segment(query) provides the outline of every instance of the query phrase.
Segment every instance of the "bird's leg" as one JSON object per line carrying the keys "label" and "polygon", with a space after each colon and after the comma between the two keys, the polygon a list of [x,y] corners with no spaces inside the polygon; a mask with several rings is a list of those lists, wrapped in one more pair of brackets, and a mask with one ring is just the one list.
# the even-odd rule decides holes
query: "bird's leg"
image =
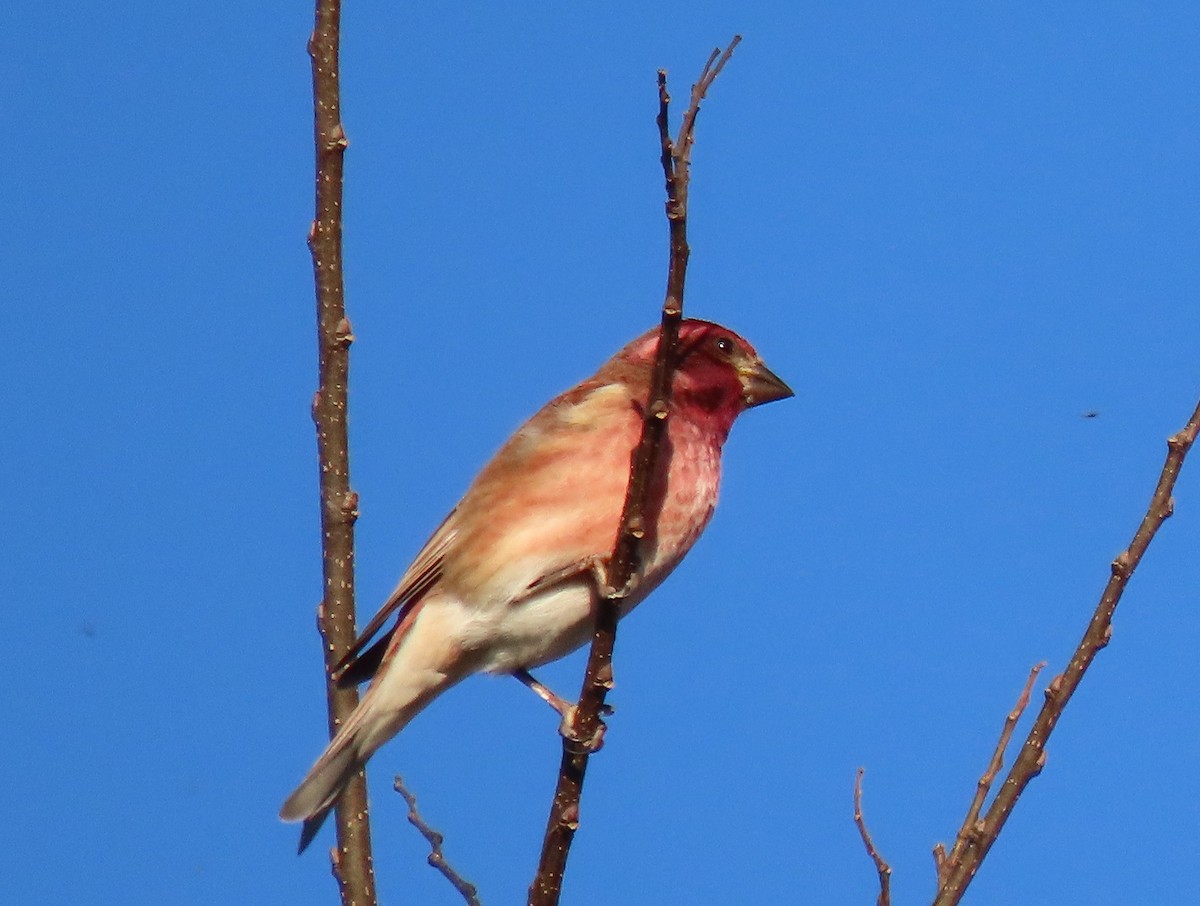
{"label": "bird's leg", "polygon": [[574,707],[571,703],[559,696],[524,669],[519,669],[512,672],[512,676],[518,680],[537,695],[561,716],[565,718]]}
{"label": "bird's leg", "polygon": [[[561,716],[559,732],[568,743],[568,747],[577,753],[596,752],[602,747],[606,727],[602,719],[614,713],[614,709],[607,704],[601,705],[598,726],[590,740],[579,739],[574,728],[574,718],[577,706],[559,696],[535,678],[524,667],[512,671],[512,675],[537,695]],[[613,597],[619,599],[628,596],[637,580],[636,569],[622,589],[615,589],[608,584],[608,562],[604,557],[596,555],[541,576],[527,587],[526,592],[531,594],[562,583],[584,577],[591,580],[593,591],[597,598]]]}
{"label": "bird's leg", "polygon": [[[590,751],[596,751],[602,746],[605,725],[601,722],[594,739],[587,743],[575,739],[572,729],[576,705],[564,699],[539,681],[523,668],[512,672],[512,676],[536,694],[561,716],[560,734]],[[606,704],[601,707],[601,716],[609,716],[614,713],[613,707]]]}
{"label": "bird's leg", "polygon": [[[561,716],[565,717],[573,712],[575,705],[562,698],[530,674],[526,669],[514,670],[511,675],[536,694]],[[600,711],[603,716],[610,716],[616,711],[612,706],[605,704]]]}

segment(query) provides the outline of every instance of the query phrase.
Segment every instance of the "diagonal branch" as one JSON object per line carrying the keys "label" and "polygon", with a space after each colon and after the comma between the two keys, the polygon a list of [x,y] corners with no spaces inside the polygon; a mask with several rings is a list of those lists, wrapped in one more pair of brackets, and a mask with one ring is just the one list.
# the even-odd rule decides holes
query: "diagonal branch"
{"label": "diagonal branch", "polygon": [[603,733],[600,712],[613,681],[612,658],[620,600],[638,568],[638,543],[646,534],[645,516],[650,478],[659,455],[669,407],[671,379],[682,312],[685,277],[689,252],[686,233],[689,166],[695,121],[702,99],[741,39],[736,35],[723,54],[714,50],[692,90],[690,106],[684,116],[677,139],[672,144],[667,123],[669,100],[665,70],[658,73],[659,106],[658,123],[662,148],[662,161],[668,197],[666,207],[670,233],[670,256],[660,338],[641,438],[632,458],[631,471],[617,542],[597,609],[593,638],[578,704],[563,738],[563,753],[538,869],[529,891],[529,906],[555,906],[559,901],[566,864],[579,820],[580,799],[590,752],[598,748]]}
{"label": "diagonal branch", "polygon": [[397,775],[393,783],[394,790],[402,796],[408,807],[407,820],[417,829],[430,845],[430,853],[427,859],[428,864],[442,874],[461,896],[468,906],[481,906],[475,885],[466,880],[446,859],[442,848],[444,841],[443,835],[429,826],[417,809],[416,797],[406,787],[401,776]]}
{"label": "diagonal branch", "polygon": [[1112,617],[1129,580],[1162,524],[1174,511],[1173,489],[1184,460],[1200,432],[1200,405],[1197,405],[1185,427],[1168,439],[1168,453],[1147,511],[1127,548],[1111,563],[1111,575],[1084,635],[1063,673],[1053,679],[1045,694],[1045,701],[1011,769],[984,817],[975,824],[975,831],[961,846],[955,845],[956,859],[947,859],[944,870],[939,870],[940,886],[933,906],[953,906],[958,903],[1002,829],[1024,789],[1044,766],[1046,744],[1066,706],[1098,652],[1108,644],[1112,631]]}
{"label": "diagonal branch", "polygon": [[[342,260],[342,198],[344,149],[348,146],[341,120],[338,80],[340,0],[316,0],[315,23],[308,47],[312,63],[316,157],[315,217],[309,235],[316,287],[319,354],[319,384],[313,403],[319,453],[323,568],[323,599],[317,614],[325,654],[330,736],[357,705],[357,690],[338,688],[327,678],[331,669],[355,638],[353,529],[357,514],[357,495],[350,489],[347,426],[347,396],[349,349],[354,337],[345,314]],[[337,804],[337,847],[330,856],[344,906],[373,906],[376,902],[364,774],[358,773]]]}

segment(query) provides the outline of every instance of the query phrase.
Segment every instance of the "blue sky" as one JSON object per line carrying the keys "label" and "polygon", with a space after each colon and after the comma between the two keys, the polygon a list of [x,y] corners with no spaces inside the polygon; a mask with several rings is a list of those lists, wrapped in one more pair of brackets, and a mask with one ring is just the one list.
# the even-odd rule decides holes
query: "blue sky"
{"label": "blue sky", "polygon": [[[695,156],[687,311],[739,329],[797,391],[796,399],[752,412],[733,430],[718,517],[679,572],[621,630],[608,745],[592,766],[564,903],[871,903],[876,881],[850,820],[853,771],[865,764],[867,819],[895,871],[896,902],[927,902],[933,890],[932,844],[951,838],[1030,665],[1062,669],[1149,497],[1165,448],[1196,402],[1200,215],[1200,8],[1193,3],[916,4],[699,4],[549,4],[349,4],[343,25],[347,290],[353,327],[352,468],[363,511],[358,530],[360,608],[369,614],[480,465],[520,421],[656,320],[665,276],[666,236],[653,116],[658,66],[681,98],[710,48],[740,31],[746,38],[701,116]],[[10,8],[4,78],[7,417],[2,584],[10,652],[0,667],[3,890],[12,903],[335,903],[323,845],[297,860],[294,830],[274,815],[322,745],[324,701],[313,615],[320,589],[312,399],[315,363],[311,266],[304,240],[312,210],[307,5],[83,2]],[[1047,759],[967,899],[970,904],[1181,902],[1193,888],[1200,806],[1198,691],[1200,464],[1190,464],[1177,487],[1178,506],[1127,592],[1113,635],[1052,740]],[[532,874],[560,751],[552,714],[513,681],[475,679],[442,698],[372,762],[376,857],[384,902],[455,903],[389,785],[402,772],[486,903],[518,903]],[[565,693],[578,687],[577,657],[542,676]]]}

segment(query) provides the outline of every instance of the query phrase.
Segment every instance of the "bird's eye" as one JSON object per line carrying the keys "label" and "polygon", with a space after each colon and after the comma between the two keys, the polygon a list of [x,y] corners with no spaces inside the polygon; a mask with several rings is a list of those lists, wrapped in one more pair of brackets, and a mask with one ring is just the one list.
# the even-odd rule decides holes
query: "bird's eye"
{"label": "bird's eye", "polygon": [[715,340],[714,345],[715,349],[723,356],[728,357],[732,355],[734,350],[734,344],[728,337],[720,337]]}

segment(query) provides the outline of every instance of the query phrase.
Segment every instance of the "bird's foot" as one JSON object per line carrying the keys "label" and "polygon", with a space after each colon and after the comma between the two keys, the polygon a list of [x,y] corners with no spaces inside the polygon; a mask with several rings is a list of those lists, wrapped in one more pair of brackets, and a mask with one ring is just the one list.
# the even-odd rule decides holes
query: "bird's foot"
{"label": "bird's foot", "polygon": [[[592,733],[586,739],[576,730],[575,721],[577,706],[571,704],[563,714],[559,730],[560,735],[564,738],[567,750],[573,754],[580,755],[589,755],[600,750],[603,746],[607,727],[603,720],[598,718],[597,723]],[[612,714],[614,709],[604,704],[601,708],[601,714],[605,716]]]}

